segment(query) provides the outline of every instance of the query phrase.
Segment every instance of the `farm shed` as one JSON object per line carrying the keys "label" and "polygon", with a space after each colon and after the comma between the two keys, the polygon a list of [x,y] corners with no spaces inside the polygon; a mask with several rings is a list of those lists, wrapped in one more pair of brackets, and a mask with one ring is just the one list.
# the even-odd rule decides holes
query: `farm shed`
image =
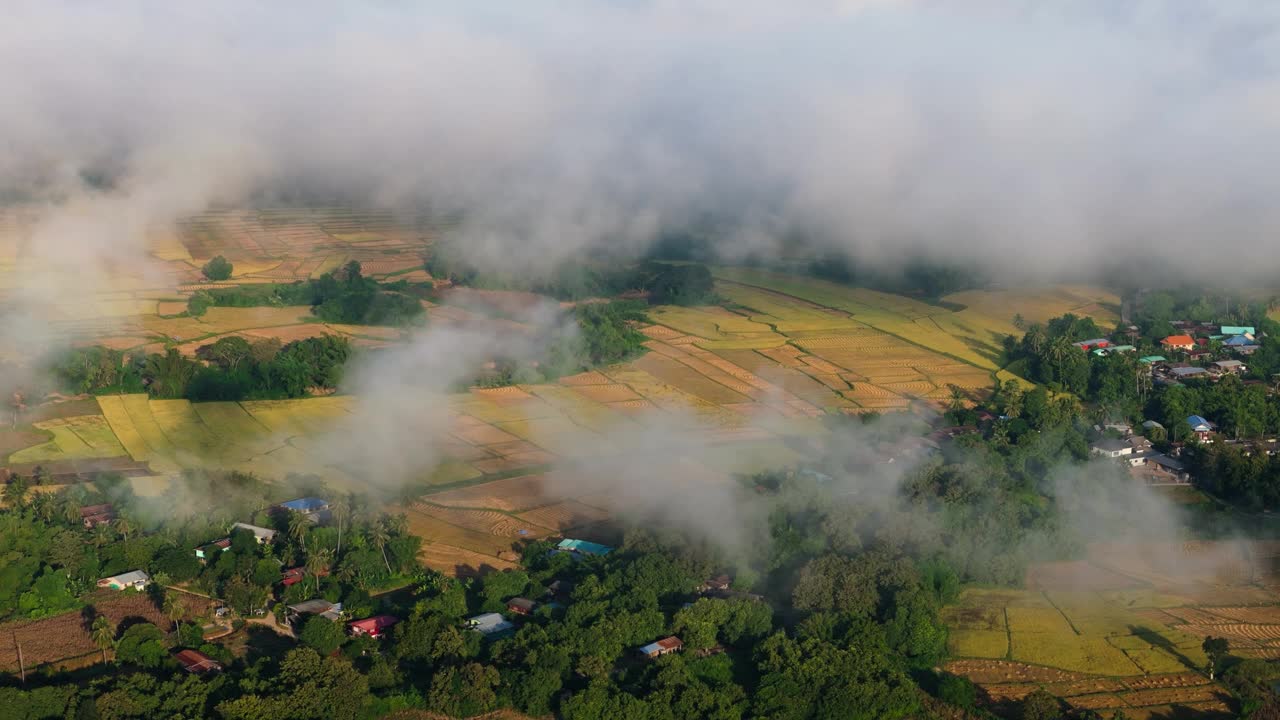
{"label": "farm shed", "polygon": [[207,561],[215,551],[225,552],[231,548],[231,542],[230,538],[223,538],[196,548],[194,552],[196,557],[202,561]]}
{"label": "farm shed", "polygon": [[477,631],[486,636],[504,632],[515,628],[515,625],[508,621],[499,613],[486,613],[466,619],[467,628]]}
{"label": "farm shed", "polygon": [[221,671],[223,668],[221,664],[207,655],[197,650],[191,649],[178,650],[174,655],[175,660],[189,673],[198,674]]}
{"label": "farm shed", "polygon": [[97,587],[121,590],[132,588],[140,591],[146,588],[150,581],[150,577],[145,571],[137,570],[101,579],[97,583]]}
{"label": "farm shed", "polygon": [[678,637],[670,636],[641,647],[636,650],[639,654],[648,658],[656,658],[670,653],[680,651],[683,647],[683,643]]}
{"label": "farm shed", "polygon": [[376,639],[380,638],[385,631],[398,623],[398,618],[388,615],[380,615],[348,623],[348,630],[352,636],[366,636]]}
{"label": "farm shed", "polygon": [[252,525],[245,523],[238,522],[233,524],[231,531],[246,530],[252,533],[259,544],[269,543],[273,541],[276,534],[275,530]]}

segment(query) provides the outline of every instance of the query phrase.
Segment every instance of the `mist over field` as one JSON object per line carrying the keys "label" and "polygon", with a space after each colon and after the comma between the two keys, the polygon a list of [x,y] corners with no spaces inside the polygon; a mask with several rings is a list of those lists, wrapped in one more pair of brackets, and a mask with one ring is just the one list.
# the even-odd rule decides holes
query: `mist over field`
{"label": "mist over field", "polygon": [[[40,240],[68,252],[120,257],[143,244],[137,227],[221,203],[338,198],[403,208],[432,207],[462,212],[464,245],[479,257],[537,268],[595,247],[638,252],[664,230],[711,226],[726,257],[770,256],[796,235],[889,267],[915,255],[993,268],[999,277],[1037,279],[1152,262],[1198,275],[1239,268],[1238,257],[1268,246],[1280,220],[1271,198],[1275,172],[1262,151],[1279,139],[1276,11],[1267,5],[1085,2],[1041,8],[1018,2],[828,2],[791,5],[704,2],[569,2],[537,8],[442,2],[350,8],[331,3],[225,3],[203,9],[148,1],[91,6],[66,1],[11,3],[0,39],[0,91],[7,109],[0,121],[0,190],[8,197],[73,206],[87,194],[106,211],[91,238],[59,230]],[[1247,267],[1259,277],[1277,269],[1268,252]]]}

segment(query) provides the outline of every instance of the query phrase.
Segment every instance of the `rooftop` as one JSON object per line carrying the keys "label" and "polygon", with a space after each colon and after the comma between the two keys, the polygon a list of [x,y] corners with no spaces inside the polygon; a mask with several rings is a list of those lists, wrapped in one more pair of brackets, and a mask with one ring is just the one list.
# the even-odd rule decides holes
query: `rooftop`
{"label": "rooftop", "polygon": [[1123,440],[1111,438],[1102,438],[1091,444],[1091,447],[1108,452],[1122,450],[1131,447],[1129,443]]}
{"label": "rooftop", "polygon": [[515,627],[512,623],[508,621],[499,613],[485,613],[467,619],[467,624],[472,628],[486,635],[504,631]]}
{"label": "rooftop", "polygon": [[1168,360],[1164,356],[1156,355],[1151,355],[1139,358],[1140,362],[1148,363],[1148,364],[1156,362],[1165,362]]}
{"label": "rooftop", "polygon": [[1252,339],[1244,335],[1238,335],[1228,338],[1224,343],[1225,346],[1235,347],[1255,345],[1257,343]]}
{"label": "rooftop", "polygon": [[328,502],[320,498],[312,497],[306,497],[280,503],[280,507],[293,511],[307,513],[319,511],[328,507]]}
{"label": "rooftop", "polygon": [[142,582],[148,582],[151,578],[145,571],[135,570],[102,579],[105,581],[113,581],[122,585],[127,585]]}
{"label": "rooftop", "polygon": [[1165,338],[1161,341],[1162,344],[1173,345],[1190,345],[1194,344],[1193,338],[1189,335],[1172,335]]}
{"label": "rooftop", "polygon": [[185,649],[177,652],[174,656],[177,661],[186,671],[199,674],[211,671],[218,671],[222,669],[221,664],[207,655],[197,650],[191,649]]}
{"label": "rooftop", "polygon": [[1197,415],[1192,415],[1187,418],[1188,424],[1193,428],[1203,426],[1212,430],[1216,428],[1216,424],[1201,416]]}
{"label": "rooftop", "polygon": [[341,610],[341,604],[335,604],[321,598],[316,598],[288,606],[288,609],[296,613],[311,614],[320,614],[328,612],[332,610]]}
{"label": "rooftop", "polygon": [[679,649],[683,647],[683,643],[678,637],[670,636],[638,648],[640,653],[647,654],[652,654],[663,651]]}
{"label": "rooftop", "polygon": [[387,615],[380,615],[354,621],[348,623],[348,627],[367,633],[377,633],[398,623],[399,619],[393,616]]}
{"label": "rooftop", "polygon": [[1206,369],[1198,367],[1179,367],[1171,370],[1172,374],[1179,377],[1189,377],[1207,373]]}
{"label": "rooftop", "polygon": [[556,550],[595,555],[605,555],[612,551],[611,547],[583,540],[565,538],[557,544]]}
{"label": "rooftop", "polygon": [[1252,326],[1221,326],[1220,330],[1223,335],[1256,335],[1256,329]]}
{"label": "rooftop", "polygon": [[276,531],[268,528],[265,528],[245,523],[238,522],[233,524],[232,531],[239,529],[247,530],[253,533],[255,537],[270,540],[275,536]]}
{"label": "rooftop", "polygon": [[1224,369],[1232,369],[1245,366],[1242,361],[1230,359],[1228,360],[1217,361],[1213,363],[1214,365]]}

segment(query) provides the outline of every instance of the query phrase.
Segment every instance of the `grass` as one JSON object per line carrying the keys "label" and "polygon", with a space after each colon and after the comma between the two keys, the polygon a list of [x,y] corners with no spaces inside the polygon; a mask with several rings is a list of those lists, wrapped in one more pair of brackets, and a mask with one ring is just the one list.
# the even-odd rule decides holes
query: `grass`
{"label": "grass", "polygon": [[1009,649],[1008,634],[1003,630],[982,630],[952,629],[948,639],[949,653],[956,657],[994,659],[1005,659]]}

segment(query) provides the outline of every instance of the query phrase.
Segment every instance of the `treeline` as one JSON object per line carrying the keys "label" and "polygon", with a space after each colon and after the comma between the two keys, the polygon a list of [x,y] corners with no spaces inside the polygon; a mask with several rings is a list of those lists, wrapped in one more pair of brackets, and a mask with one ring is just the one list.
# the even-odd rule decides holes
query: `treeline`
{"label": "treeline", "polygon": [[829,253],[821,256],[807,264],[807,273],[818,278],[848,285],[855,285],[892,293],[918,297],[934,301],[945,295],[965,290],[983,287],[987,283],[984,275],[975,268],[971,268],[914,259],[895,271],[869,265],[859,266],[855,260],[844,254]]}
{"label": "treeline", "polygon": [[1251,301],[1234,294],[1193,288],[1131,293],[1128,299],[1132,306],[1130,321],[1137,325],[1144,338],[1154,342],[1178,332],[1171,323],[1177,320],[1224,325],[1242,325],[1258,327],[1263,324],[1275,302]]}
{"label": "treeline", "polygon": [[524,291],[547,295],[561,300],[576,301],[591,298],[611,298],[628,292],[645,293],[652,304],[695,305],[715,302],[712,275],[704,264],[672,264],[653,261],[591,260],[562,263],[548,274],[532,274],[516,271],[506,272],[483,269],[468,259],[465,252],[455,245],[443,243],[436,246],[425,267],[433,277],[459,285],[483,289]]}
{"label": "treeline", "polygon": [[633,326],[645,320],[645,304],[635,301],[615,301],[606,303],[587,303],[578,305],[571,310],[577,331],[551,341],[537,359],[502,357],[495,359],[493,370],[481,374],[468,382],[487,387],[547,382],[563,376],[630,359],[644,352],[643,343],[648,339]]}
{"label": "treeline", "polygon": [[420,300],[431,290],[429,284],[414,284],[404,281],[381,283],[363,276],[361,264],[352,260],[337,271],[323,274],[320,278],[286,284],[251,284],[197,291],[188,300],[188,313],[194,317],[202,316],[209,307],[244,307],[309,305],[316,316],[326,322],[343,324],[401,326],[420,322],[426,316]]}
{"label": "treeline", "polygon": [[60,388],[65,392],[101,394],[146,392],[157,398],[174,399],[183,398],[195,401],[299,398],[318,390],[327,391],[337,388],[353,349],[347,338],[328,334],[282,344],[278,339],[247,340],[239,336],[227,336],[197,349],[196,361],[171,348],[162,353],[129,354],[101,346],[78,348],[62,353],[48,364]]}

